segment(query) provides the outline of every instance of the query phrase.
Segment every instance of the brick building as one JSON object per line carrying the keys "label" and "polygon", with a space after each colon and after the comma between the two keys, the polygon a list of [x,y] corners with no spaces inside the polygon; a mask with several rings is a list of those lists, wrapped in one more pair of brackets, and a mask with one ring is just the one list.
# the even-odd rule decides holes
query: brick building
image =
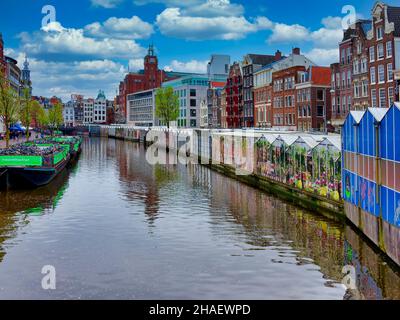
{"label": "brick building", "polygon": [[226,108],[227,104],[227,101],[226,88],[223,88],[221,91],[221,127],[222,129],[226,129],[228,128]]}
{"label": "brick building", "polygon": [[267,55],[249,54],[245,56],[242,63],[243,89],[243,111],[241,115],[241,127],[254,127],[255,123],[254,118],[254,101],[253,97],[254,77],[254,72],[258,71],[264,66],[268,65],[277,60],[281,58],[280,51],[275,55]]}
{"label": "brick building", "polygon": [[296,84],[299,82],[300,74],[306,71],[306,66],[295,66],[289,68],[274,72],[272,80],[273,93],[272,104],[272,122],[273,126],[282,130],[297,130],[297,119],[296,96]]}
{"label": "brick building", "polygon": [[241,63],[235,62],[230,68],[230,70],[225,90],[226,90],[226,106],[225,111],[226,123],[226,127],[231,129],[234,128],[242,128],[241,116],[243,111],[243,83],[242,68]]}
{"label": "brick building", "polygon": [[369,62],[370,84],[370,106],[385,108],[390,107],[393,103],[395,98],[396,84],[394,77],[395,70],[400,68],[400,7],[389,6],[381,2],[377,2],[372,9],[372,27],[368,32],[367,37],[369,48]]}
{"label": "brick building", "polygon": [[310,68],[303,72],[298,72],[296,84],[295,83],[296,94],[297,124],[297,130],[302,131],[317,131],[328,132],[328,121],[330,121],[331,115],[331,100],[330,91],[331,71],[330,67],[311,66]]}
{"label": "brick building", "polygon": [[338,130],[343,123],[348,113],[352,108],[353,90],[353,80],[352,76],[353,64],[353,43],[354,39],[353,34],[353,29],[350,28],[344,32],[344,37],[342,41],[339,45],[340,58],[340,62],[331,65],[331,96],[332,114],[331,125]]}

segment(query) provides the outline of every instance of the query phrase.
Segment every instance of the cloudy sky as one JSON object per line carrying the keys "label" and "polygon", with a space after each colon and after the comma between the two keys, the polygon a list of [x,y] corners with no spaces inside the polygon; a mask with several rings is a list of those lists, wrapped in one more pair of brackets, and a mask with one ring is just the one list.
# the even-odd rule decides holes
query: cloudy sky
{"label": "cloudy sky", "polygon": [[[315,62],[322,65],[328,65],[336,60],[338,55],[337,45],[342,36],[342,7],[351,3],[356,9],[359,17],[368,17],[374,1],[370,0],[349,0],[325,1],[305,0],[301,1],[239,0],[62,0],[19,0],[2,3],[0,27],[5,42],[6,54],[16,58],[21,66],[25,53],[30,58],[34,95],[52,96],[56,95],[67,100],[73,92],[95,97],[100,89],[106,92],[107,98],[112,99],[115,95],[118,84],[128,70],[134,71],[143,68],[143,57],[149,44],[154,43],[160,62],[160,67],[176,71],[205,72],[208,59],[212,53],[230,54],[233,60],[238,60],[247,53],[272,54],[278,49],[288,54],[293,46],[298,46]],[[42,27],[44,15],[41,8],[50,4],[56,8],[56,21]]]}

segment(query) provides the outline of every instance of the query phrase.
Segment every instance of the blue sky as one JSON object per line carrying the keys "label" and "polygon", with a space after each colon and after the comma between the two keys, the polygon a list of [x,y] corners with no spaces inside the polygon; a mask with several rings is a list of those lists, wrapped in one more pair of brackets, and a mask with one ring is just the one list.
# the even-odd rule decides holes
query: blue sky
{"label": "blue sky", "polygon": [[[17,59],[21,65],[25,53],[30,57],[34,94],[48,96],[57,95],[65,100],[73,93],[81,93],[87,96],[95,96],[99,89],[104,90],[109,98],[113,98],[119,81],[129,69],[136,70],[141,68],[144,54],[149,43],[154,43],[160,62],[160,67],[177,71],[200,72],[205,71],[207,61],[212,53],[230,54],[233,60],[239,60],[247,53],[272,54],[278,49],[288,54],[293,46],[300,46],[302,51],[318,64],[327,65],[335,61],[338,54],[337,43],[341,40],[342,7],[353,4],[359,17],[368,18],[374,1],[359,0],[317,1],[305,0],[301,1],[213,0],[78,0],[67,1],[55,0],[20,0],[3,3],[0,24],[0,30],[3,34],[7,54]],[[53,5],[56,10],[56,21],[42,28],[42,7],[46,5]]]}

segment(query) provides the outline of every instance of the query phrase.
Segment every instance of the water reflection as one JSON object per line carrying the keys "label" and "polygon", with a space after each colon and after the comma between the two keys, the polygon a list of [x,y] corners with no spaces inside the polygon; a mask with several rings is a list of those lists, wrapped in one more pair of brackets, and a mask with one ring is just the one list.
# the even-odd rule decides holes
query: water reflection
{"label": "water reflection", "polygon": [[[294,206],[201,166],[187,165],[150,166],[145,159],[145,149],[134,143],[112,140],[88,139],[84,141],[82,156],[78,165],[46,187],[28,192],[16,191],[0,194],[0,298],[63,298],[186,299],[400,299],[400,278],[398,272],[379,255],[351,228]],[[57,291],[51,293],[40,291],[40,281],[36,284],[42,266],[49,263],[56,265],[60,278]],[[357,290],[346,290],[341,283],[343,277],[342,268],[346,265],[355,266]]]}

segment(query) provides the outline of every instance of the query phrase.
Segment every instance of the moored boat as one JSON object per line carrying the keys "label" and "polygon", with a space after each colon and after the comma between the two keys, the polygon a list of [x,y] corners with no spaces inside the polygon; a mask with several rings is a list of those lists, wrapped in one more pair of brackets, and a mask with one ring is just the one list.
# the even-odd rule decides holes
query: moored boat
{"label": "moored boat", "polygon": [[52,145],[50,144],[45,146],[35,145],[24,145],[14,146],[11,148],[0,151],[0,171],[3,172],[1,179],[3,187],[20,188],[40,187],[49,183],[63,170],[70,160],[70,154],[67,148],[57,144]]}

